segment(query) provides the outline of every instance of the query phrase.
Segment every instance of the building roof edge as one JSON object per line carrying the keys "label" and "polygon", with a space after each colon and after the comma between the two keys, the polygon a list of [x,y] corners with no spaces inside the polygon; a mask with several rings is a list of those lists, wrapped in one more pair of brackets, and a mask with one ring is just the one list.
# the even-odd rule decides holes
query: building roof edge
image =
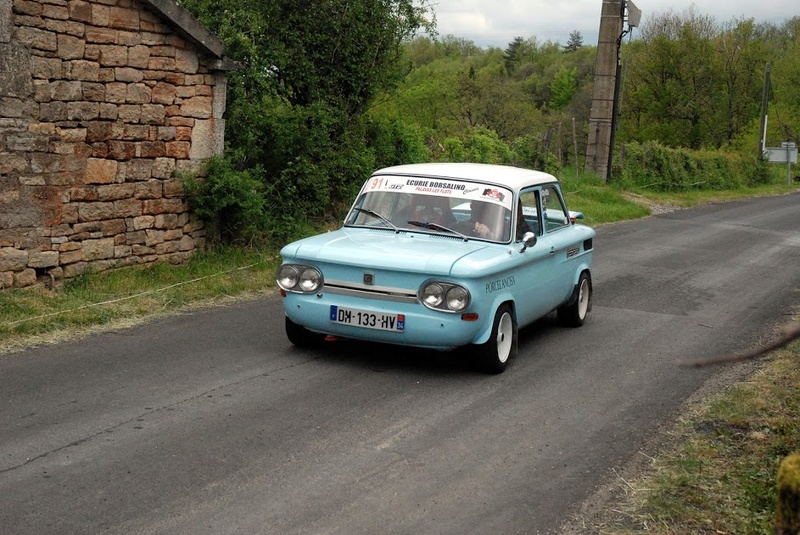
{"label": "building roof edge", "polygon": [[186,9],[173,0],[139,0],[144,4],[150,7],[183,33],[187,37],[198,45],[217,60],[212,67],[216,70],[232,70],[237,69],[239,65],[225,56],[225,47],[221,40],[207,29],[199,20]]}

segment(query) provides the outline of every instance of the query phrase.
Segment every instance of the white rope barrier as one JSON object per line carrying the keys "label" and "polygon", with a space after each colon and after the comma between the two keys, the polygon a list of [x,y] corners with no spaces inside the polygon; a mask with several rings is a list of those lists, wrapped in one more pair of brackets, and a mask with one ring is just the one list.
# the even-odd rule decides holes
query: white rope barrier
{"label": "white rope barrier", "polygon": [[83,305],[79,307],[50,313],[5,323],[4,326],[12,326],[23,323],[87,309],[121,302],[165,291],[177,287],[197,282],[236,271],[241,271],[265,263],[261,261],[249,265],[231,269],[202,277],[169,285],[164,287],[150,290],[121,298]]}

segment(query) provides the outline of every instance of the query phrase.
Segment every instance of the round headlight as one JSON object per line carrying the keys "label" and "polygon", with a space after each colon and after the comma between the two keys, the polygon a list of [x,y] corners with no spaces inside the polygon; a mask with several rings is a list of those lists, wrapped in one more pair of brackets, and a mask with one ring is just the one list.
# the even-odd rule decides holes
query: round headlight
{"label": "round headlight", "polygon": [[285,290],[293,290],[299,281],[299,274],[297,269],[291,265],[284,265],[279,268],[276,280],[279,286]]}
{"label": "round headlight", "polygon": [[422,297],[425,304],[430,307],[437,307],[443,302],[444,296],[444,291],[441,285],[433,283],[428,285],[424,288]]}
{"label": "round headlight", "polygon": [[306,268],[300,276],[299,283],[300,289],[304,292],[314,292],[320,287],[321,281],[321,275],[315,268]]}
{"label": "round headlight", "polygon": [[469,303],[469,292],[464,288],[460,286],[452,286],[447,292],[446,297],[447,307],[455,312],[459,312],[467,307]]}

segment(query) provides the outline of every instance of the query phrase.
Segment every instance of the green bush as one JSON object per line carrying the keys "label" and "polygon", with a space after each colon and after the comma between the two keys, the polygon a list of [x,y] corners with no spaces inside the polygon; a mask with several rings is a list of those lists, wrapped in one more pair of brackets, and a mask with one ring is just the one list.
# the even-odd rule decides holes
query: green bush
{"label": "green bush", "polygon": [[470,131],[467,135],[460,138],[448,138],[443,141],[444,150],[441,159],[445,161],[458,162],[469,162],[493,164],[509,164],[515,159],[513,151],[505,142],[501,140],[495,131],[479,127]]}
{"label": "green bush", "polygon": [[562,168],[555,153],[549,152],[544,152],[539,149],[540,141],[532,135],[525,135],[514,140],[511,146],[514,156],[514,160],[512,164],[517,166],[539,170],[556,175],[561,174]]}
{"label": "green bush", "polygon": [[621,187],[634,188],[648,188],[655,191],[676,192],[695,190],[712,190],[735,189],[747,184],[770,182],[771,175],[769,170],[739,154],[715,151],[668,148],[653,141],[640,144],[635,142],[626,144],[614,162],[612,181]]}
{"label": "green bush", "polygon": [[749,170],[749,175],[751,178],[749,184],[752,185],[768,184],[772,180],[774,166],[773,166],[765,159],[757,159],[751,166]]}
{"label": "green bush", "polygon": [[425,135],[420,127],[407,124],[398,119],[389,119],[377,117],[367,117],[366,134],[367,142],[374,156],[376,169],[400,164],[425,162],[430,159],[430,151],[425,142]]}
{"label": "green bush", "polygon": [[182,176],[183,186],[192,210],[205,221],[211,242],[224,242],[229,243],[251,241],[259,236],[259,225],[263,216],[264,199],[262,183],[253,176],[253,170],[236,170],[231,160],[216,155],[207,161],[205,167],[205,178],[190,174]]}

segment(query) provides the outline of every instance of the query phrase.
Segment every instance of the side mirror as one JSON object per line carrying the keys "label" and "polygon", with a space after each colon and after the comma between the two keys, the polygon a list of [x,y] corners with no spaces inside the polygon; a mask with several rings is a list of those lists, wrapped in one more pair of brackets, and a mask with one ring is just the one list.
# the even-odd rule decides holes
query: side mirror
{"label": "side mirror", "polygon": [[537,240],[536,235],[532,232],[526,232],[522,238],[523,247],[519,251],[520,253],[524,252],[527,248],[531,248],[536,244]]}

